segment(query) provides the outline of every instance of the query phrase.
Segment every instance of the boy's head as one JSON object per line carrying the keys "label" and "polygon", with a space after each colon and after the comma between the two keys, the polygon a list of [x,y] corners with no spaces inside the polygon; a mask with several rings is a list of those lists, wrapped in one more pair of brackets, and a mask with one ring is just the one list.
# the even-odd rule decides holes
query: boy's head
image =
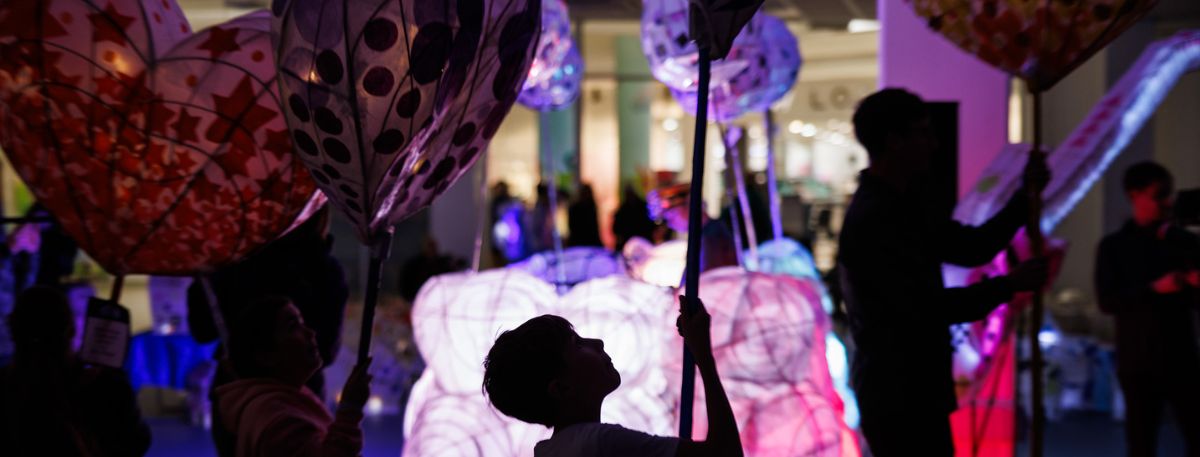
{"label": "boy's head", "polygon": [[1134,218],[1136,222],[1143,224],[1155,223],[1164,221],[1169,217],[1173,204],[1173,179],[1169,171],[1159,164],[1147,161],[1136,164],[1127,169],[1123,181],[1125,192],[1131,203]]}
{"label": "boy's head", "polygon": [[501,412],[522,421],[554,427],[563,415],[572,415],[594,408],[597,412],[603,399],[620,385],[620,376],[605,351],[601,340],[581,338],[566,319],[552,315],[543,315],[530,320],[515,329],[504,332],[498,337],[486,358],[483,386],[492,404]]}
{"label": "boy's head", "polygon": [[867,151],[873,167],[877,166],[890,172],[902,173],[914,177],[922,176],[931,170],[933,157],[938,146],[932,127],[928,109],[924,101],[916,95],[903,89],[887,88],[870,95],[860,102],[853,117],[856,138]]}
{"label": "boy's head", "polygon": [[253,301],[239,316],[232,328],[230,346],[230,359],[237,374],[244,378],[265,377],[274,378],[290,384],[304,385],[323,365],[316,341],[315,332],[306,326],[298,309],[287,298],[272,296]]}

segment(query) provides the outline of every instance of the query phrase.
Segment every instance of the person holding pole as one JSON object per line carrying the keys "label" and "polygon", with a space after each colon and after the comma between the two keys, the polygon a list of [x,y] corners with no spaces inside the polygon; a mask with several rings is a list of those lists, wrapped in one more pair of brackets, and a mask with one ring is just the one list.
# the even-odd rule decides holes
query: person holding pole
{"label": "person holding pole", "polygon": [[[1019,190],[998,214],[978,228],[956,223],[931,190],[932,162],[938,146],[924,100],[908,91],[888,88],[866,97],[859,105],[853,119],[856,137],[868,152],[870,165],[862,174],[859,187],[846,214],[839,243],[838,267],[856,349],[851,373],[860,408],[862,430],[873,455],[883,457],[902,455],[949,456],[955,454],[948,415],[958,407],[952,377],[951,324],[978,320],[1019,292],[1039,291],[1049,272],[1044,258],[1020,264],[1008,276],[991,278],[963,288],[945,288],[941,265],[979,266],[988,262],[1007,246],[1026,219],[1029,192]],[[1030,160],[1023,173],[1025,189],[1044,189],[1050,174],[1043,160]]]}
{"label": "person holding pole", "polygon": [[706,394],[705,400],[709,427],[707,439],[699,441],[683,438],[655,436],[600,421],[604,398],[620,386],[621,378],[604,349],[604,341],[578,336],[570,322],[558,316],[544,314],[498,336],[486,358],[483,386],[492,405],[503,414],[527,423],[544,425],[553,429],[552,437],[536,444],[533,457],[741,457],[743,453],[736,421],[719,376],[711,344],[711,317],[698,300],[690,306],[682,306],[676,325],[685,345],[693,352]]}

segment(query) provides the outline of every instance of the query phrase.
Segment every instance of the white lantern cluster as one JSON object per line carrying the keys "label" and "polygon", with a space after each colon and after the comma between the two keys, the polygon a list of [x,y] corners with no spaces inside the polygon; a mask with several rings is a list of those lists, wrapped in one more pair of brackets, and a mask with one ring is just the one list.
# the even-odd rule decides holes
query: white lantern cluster
{"label": "white lantern cluster", "polygon": [[[541,314],[556,314],[572,322],[580,336],[602,338],[622,379],[622,386],[604,402],[602,420],[658,435],[674,435],[678,422],[682,343],[673,327],[678,305],[671,288],[682,276],[683,243],[653,247],[632,241],[625,250],[628,276],[610,272],[604,257],[585,250],[569,251],[562,256],[569,284],[579,283],[561,295],[554,285],[557,257],[536,258],[509,268],[478,273],[458,273],[432,278],[420,292],[413,309],[414,338],[429,367],[412,390],[406,415],[404,456],[530,456],[534,445],[550,435],[549,429],[508,418],[491,407],[482,391],[483,361],[497,335]],[[743,446],[750,456],[857,455],[855,440],[843,419],[843,404],[835,388],[826,359],[826,338],[830,324],[822,305],[826,295],[819,281],[729,267],[702,274],[701,298],[711,314],[714,354],[741,431]],[[696,403],[696,436],[705,436],[704,393],[698,388]],[[793,260],[783,259],[778,264],[794,265]],[[648,284],[656,277],[661,286]]]}
{"label": "white lantern cluster", "polygon": [[580,335],[601,338],[622,378],[622,386],[606,400],[602,420],[650,433],[664,435],[673,433],[671,392],[664,367],[668,350],[679,347],[674,327],[675,301],[669,290],[616,275],[584,282],[560,297],[551,284],[522,270],[506,269],[475,273],[459,273],[435,277],[421,290],[413,309],[414,338],[429,367],[414,388],[408,404],[405,425],[405,456],[507,456],[532,455],[533,445],[549,436],[550,430],[503,416],[489,405],[482,390],[483,361],[496,336],[542,314],[556,314],[572,322]]}

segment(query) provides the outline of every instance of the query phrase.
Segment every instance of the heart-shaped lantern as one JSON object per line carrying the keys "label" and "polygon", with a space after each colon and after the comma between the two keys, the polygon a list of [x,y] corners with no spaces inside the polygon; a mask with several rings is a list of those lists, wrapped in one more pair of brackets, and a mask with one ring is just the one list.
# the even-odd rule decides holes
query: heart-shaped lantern
{"label": "heart-shaped lantern", "polygon": [[362,242],[375,243],[390,224],[426,207],[468,169],[485,149],[514,102],[530,67],[539,35],[541,0],[464,0],[437,2],[420,0],[327,2],[322,0],[278,0],[273,4],[275,44],[286,116],[299,154],[324,192],[357,227]]}
{"label": "heart-shaped lantern", "polygon": [[998,69],[1023,79],[1032,91],[1039,92],[1051,87],[1135,23],[1157,4],[1157,0],[1079,0],[1073,1],[1043,0],[907,0],[918,15],[925,19],[931,29],[943,35],[956,45]]}
{"label": "heart-shaped lantern", "polygon": [[236,261],[279,236],[319,200],[307,171],[291,152],[292,147],[279,106],[269,34],[269,15],[254,13],[193,34],[174,0],[111,0],[99,3],[79,0],[9,1],[0,6],[0,143],[26,184],[84,250],[111,273],[189,274],[208,270]]}
{"label": "heart-shaped lantern", "polygon": [[560,297],[552,285],[521,270],[505,269],[476,273],[457,273],[435,277],[422,289],[413,307],[414,338],[429,367],[412,391],[407,410],[405,455],[430,456],[509,456],[530,455],[534,444],[550,435],[545,427],[523,423],[495,412],[482,392],[483,360],[498,335],[544,313],[564,316],[581,336],[603,339],[617,371],[621,374],[622,386],[605,400],[604,421],[655,434],[670,434],[672,427],[672,402],[667,372],[663,368],[667,352],[678,348],[679,340],[671,323],[676,307],[669,290],[620,276],[611,276],[584,282]]}

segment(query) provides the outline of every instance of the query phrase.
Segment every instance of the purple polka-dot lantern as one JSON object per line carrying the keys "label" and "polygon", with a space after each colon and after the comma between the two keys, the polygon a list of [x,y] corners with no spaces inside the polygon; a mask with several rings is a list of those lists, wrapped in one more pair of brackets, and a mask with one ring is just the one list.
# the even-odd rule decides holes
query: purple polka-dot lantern
{"label": "purple polka-dot lantern", "polygon": [[570,34],[570,21],[564,0],[544,0],[542,20],[543,28],[535,58],[517,101],[532,109],[540,111],[551,111],[564,108],[577,100],[583,69],[583,62]]}
{"label": "purple polka-dot lantern", "polygon": [[470,167],[485,148],[515,101],[531,64],[540,31],[542,0],[461,0],[442,2],[415,0],[350,0],[342,3],[317,0],[276,0],[273,6],[273,34],[284,109],[298,153],[325,194],[356,225],[361,241],[374,244],[389,225],[429,205]]}
{"label": "purple polka-dot lantern", "polygon": [[[765,13],[758,12],[734,40],[729,54],[725,59],[713,62],[708,117],[719,122],[728,122],[748,112],[764,110],[790,90],[798,74],[801,61],[796,40],[782,21]],[[642,22],[643,49],[654,76],[669,87],[675,97],[688,113],[695,114],[698,79],[697,48],[687,37],[687,2],[682,0],[646,0]]]}

